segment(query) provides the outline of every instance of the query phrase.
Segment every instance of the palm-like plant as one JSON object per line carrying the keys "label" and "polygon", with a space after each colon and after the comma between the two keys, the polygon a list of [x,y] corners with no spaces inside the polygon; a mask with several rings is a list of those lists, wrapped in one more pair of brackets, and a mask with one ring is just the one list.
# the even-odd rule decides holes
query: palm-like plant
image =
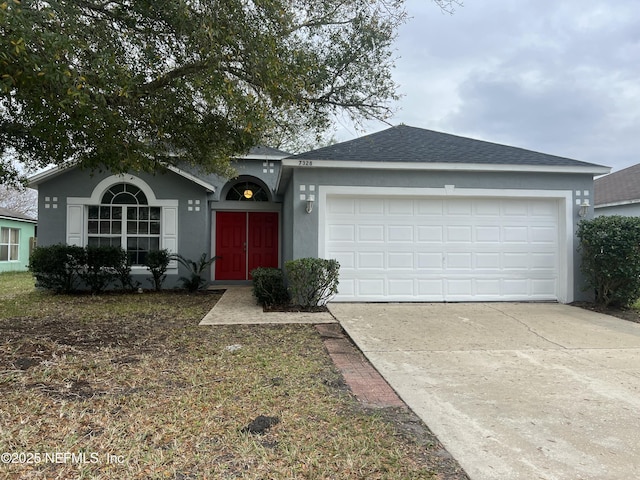
{"label": "palm-like plant", "polygon": [[190,292],[194,292],[202,288],[206,285],[207,281],[203,276],[205,270],[218,258],[214,256],[208,259],[206,253],[203,253],[197,261],[194,261],[179,254],[174,254],[173,256],[177,261],[188,269],[190,273],[190,277],[180,277],[184,288]]}

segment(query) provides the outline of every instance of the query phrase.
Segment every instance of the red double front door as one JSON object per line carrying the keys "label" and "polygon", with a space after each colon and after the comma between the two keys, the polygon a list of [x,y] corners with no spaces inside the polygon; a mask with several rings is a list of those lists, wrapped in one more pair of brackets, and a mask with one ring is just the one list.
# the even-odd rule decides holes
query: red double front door
{"label": "red double front door", "polygon": [[216,212],[216,247],[215,280],[250,280],[250,272],[257,267],[278,267],[278,212]]}

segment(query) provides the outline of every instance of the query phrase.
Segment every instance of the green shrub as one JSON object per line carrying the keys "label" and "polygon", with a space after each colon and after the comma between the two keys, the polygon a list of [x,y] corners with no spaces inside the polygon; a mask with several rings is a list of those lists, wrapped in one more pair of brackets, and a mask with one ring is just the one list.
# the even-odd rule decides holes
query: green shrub
{"label": "green shrub", "polygon": [[166,273],[169,264],[173,257],[167,249],[162,249],[160,250],[152,250],[147,253],[144,264],[150,271],[152,275],[152,277],[148,279],[152,284],[156,291],[161,291],[163,282],[166,278]]}
{"label": "green shrub", "polygon": [[250,273],[252,277],[253,289],[253,294],[262,305],[269,307],[279,305],[287,305],[290,300],[289,294],[285,285],[283,273],[281,269],[260,267],[253,270]]}
{"label": "green shrub", "polygon": [[208,283],[204,275],[206,269],[215,261],[217,257],[213,257],[207,260],[207,256],[204,252],[197,262],[188,259],[179,254],[171,255],[175,259],[190,271],[190,277],[180,277],[184,288],[191,292],[194,292],[202,288]]}
{"label": "green shrub", "polygon": [[86,263],[86,253],[84,248],[72,245],[57,244],[48,246],[36,247],[33,251],[30,257],[29,269],[33,274],[36,280],[36,286],[42,288],[60,293],[69,293],[75,291],[79,285],[80,279],[80,273]]}
{"label": "green shrub", "polygon": [[120,248],[120,258],[115,268],[116,278],[118,281],[122,290],[127,290],[132,291],[137,289],[141,285],[140,282],[133,280],[131,274],[131,261],[130,257],[126,251]]}
{"label": "green shrub", "polygon": [[85,249],[86,254],[85,256],[86,262],[79,274],[80,278],[91,291],[93,293],[99,293],[106,289],[110,284],[118,279],[118,268],[122,260],[123,254],[123,248],[112,246],[87,246]]}
{"label": "green shrub", "polygon": [[340,265],[338,261],[333,259],[303,258],[286,262],[285,266],[290,291],[293,301],[304,307],[324,306],[335,293],[337,293],[339,270]]}
{"label": "green shrub", "polygon": [[580,240],[579,248],[582,255],[581,270],[585,276],[589,288],[594,290],[596,303],[606,306],[611,305],[628,306],[640,297],[640,218],[634,217],[610,216],[602,216],[593,219],[581,221],[578,227],[577,235]]}

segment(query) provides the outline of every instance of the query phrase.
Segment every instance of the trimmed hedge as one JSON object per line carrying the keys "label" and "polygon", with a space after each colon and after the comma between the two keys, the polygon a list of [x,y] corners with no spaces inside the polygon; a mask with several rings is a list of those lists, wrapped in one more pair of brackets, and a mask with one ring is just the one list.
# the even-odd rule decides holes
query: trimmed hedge
{"label": "trimmed hedge", "polygon": [[612,216],[603,216],[588,220],[584,220],[579,223],[577,235],[580,240],[579,249],[582,255],[581,270],[585,276],[589,288],[594,290],[596,303],[606,306],[610,305],[627,306],[636,301],[640,296],[640,218],[634,217]]}
{"label": "trimmed hedge", "polygon": [[338,284],[339,270],[340,266],[338,261],[334,259],[306,258],[288,261],[285,265],[289,288],[293,301],[304,307],[324,306],[337,292]]}
{"label": "trimmed hedge", "polygon": [[75,291],[78,287],[80,283],[80,272],[86,262],[86,253],[84,248],[71,245],[58,244],[44,247],[35,247],[30,257],[29,269],[36,279],[36,286],[42,288],[60,293],[69,293]]}
{"label": "trimmed hedge", "polygon": [[80,278],[90,289],[92,293],[99,293],[103,291],[112,283],[119,279],[120,266],[126,259],[126,254],[121,247],[107,246],[87,246],[85,249],[85,264],[79,273]]}
{"label": "trimmed hedge", "polygon": [[252,277],[253,289],[253,295],[257,298],[258,302],[267,307],[283,305],[288,305],[290,301],[290,297],[284,282],[284,276],[281,269],[260,267],[253,270],[250,273]]}
{"label": "trimmed hedge", "polygon": [[131,266],[127,253],[121,247],[103,246],[93,246],[81,247],[72,245],[58,244],[48,246],[36,247],[31,254],[29,268],[36,280],[36,286],[59,293],[70,293],[80,289],[88,289],[93,293],[99,293],[118,283],[123,290],[133,290],[139,286],[139,282],[133,282],[131,275]]}

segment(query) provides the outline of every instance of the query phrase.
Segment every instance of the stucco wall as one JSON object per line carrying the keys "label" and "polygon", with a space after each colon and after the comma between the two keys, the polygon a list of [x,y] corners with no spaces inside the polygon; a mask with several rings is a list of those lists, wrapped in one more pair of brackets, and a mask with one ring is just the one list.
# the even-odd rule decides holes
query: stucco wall
{"label": "stucco wall", "polygon": [[[554,190],[571,192],[572,215],[569,220],[572,224],[574,236],[573,263],[574,289],[574,300],[587,300],[591,296],[582,290],[583,280],[580,270],[580,256],[575,248],[577,244],[575,232],[578,221],[579,203],[586,199],[593,205],[593,180],[590,174],[564,174],[505,172],[458,172],[377,170],[333,169],[315,168],[296,168],[287,191],[292,192],[291,207],[294,225],[292,259],[318,255],[318,203],[310,215],[305,212],[305,203],[299,199],[300,186],[304,185],[307,191],[312,184],[317,192],[323,186],[335,185],[346,186],[353,185],[375,187],[382,187],[427,188],[443,188],[447,185],[454,185],[456,189],[472,188],[477,189],[495,189],[497,193],[504,189]],[[592,206],[587,217],[593,216]]]}
{"label": "stucco wall", "polygon": [[614,215],[627,216],[640,216],[640,203],[632,203],[634,204],[620,205],[608,207],[600,207],[595,209],[595,216],[610,216]]}
{"label": "stucco wall", "polygon": [[[274,194],[280,170],[280,162],[272,160],[252,159],[244,159],[232,163],[239,177],[230,179],[214,175],[203,175],[192,169],[184,169],[189,173],[196,176],[214,188],[214,192],[208,192],[206,188],[176,173],[169,171],[163,174],[154,175],[142,173],[134,174],[150,186],[158,200],[178,200],[178,253],[195,261],[204,253],[211,255],[213,242],[212,235],[212,220],[216,210],[255,208],[280,211],[280,199]],[[108,173],[92,173],[78,169],[71,169],[49,179],[38,186],[39,194],[39,218],[40,232],[39,245],[48,245],[67,242],[67,197],[90,197],[96,186],[104,179],[112,175]],[[275,202],[268,205],[252,205],[248,202],[225,202],[224,197],[229,188],[237,179],[248,180],[257,180],[269,189],[270,195]],[[169,272],[165,286],[172,287],[179,283],[177,278],[187,275],[187,271],[180,265],[179,273],[174,270]],[[149,274],[141,274],[134,277],[146,287],[150,286],[146,279]],[[283,239],[291,239],[292,223],[288,222],[289,230],[281,236],[283,245],[287,244]]]}
{"label": "stucco wall", "polygon": [[[204,188],[172,172],[154,175],[140,173],[135,175],[150,186],[159,200],[178,200],[178,253],[195,260],[203,253],[208,253],[211,241],[210,219],[207,193]],[[112,175],[108,173],[97,173],[93,175],[79,169],[73,169],[53,178],[39,186],[39,234],[38,245],[42,246],[66,242],[67,208],[67,197],[90,197],[95,187],[104,179]],[[179,273],[175,270],[168,275],[165,285],[170,288],[177,284],[179,276],[183,276],[187,273],[181,265]],[[151,286],[147,280],[148,274],[139,274],[134,277],[146,287]],[[126,174],[121,181],[127,182]]]}

